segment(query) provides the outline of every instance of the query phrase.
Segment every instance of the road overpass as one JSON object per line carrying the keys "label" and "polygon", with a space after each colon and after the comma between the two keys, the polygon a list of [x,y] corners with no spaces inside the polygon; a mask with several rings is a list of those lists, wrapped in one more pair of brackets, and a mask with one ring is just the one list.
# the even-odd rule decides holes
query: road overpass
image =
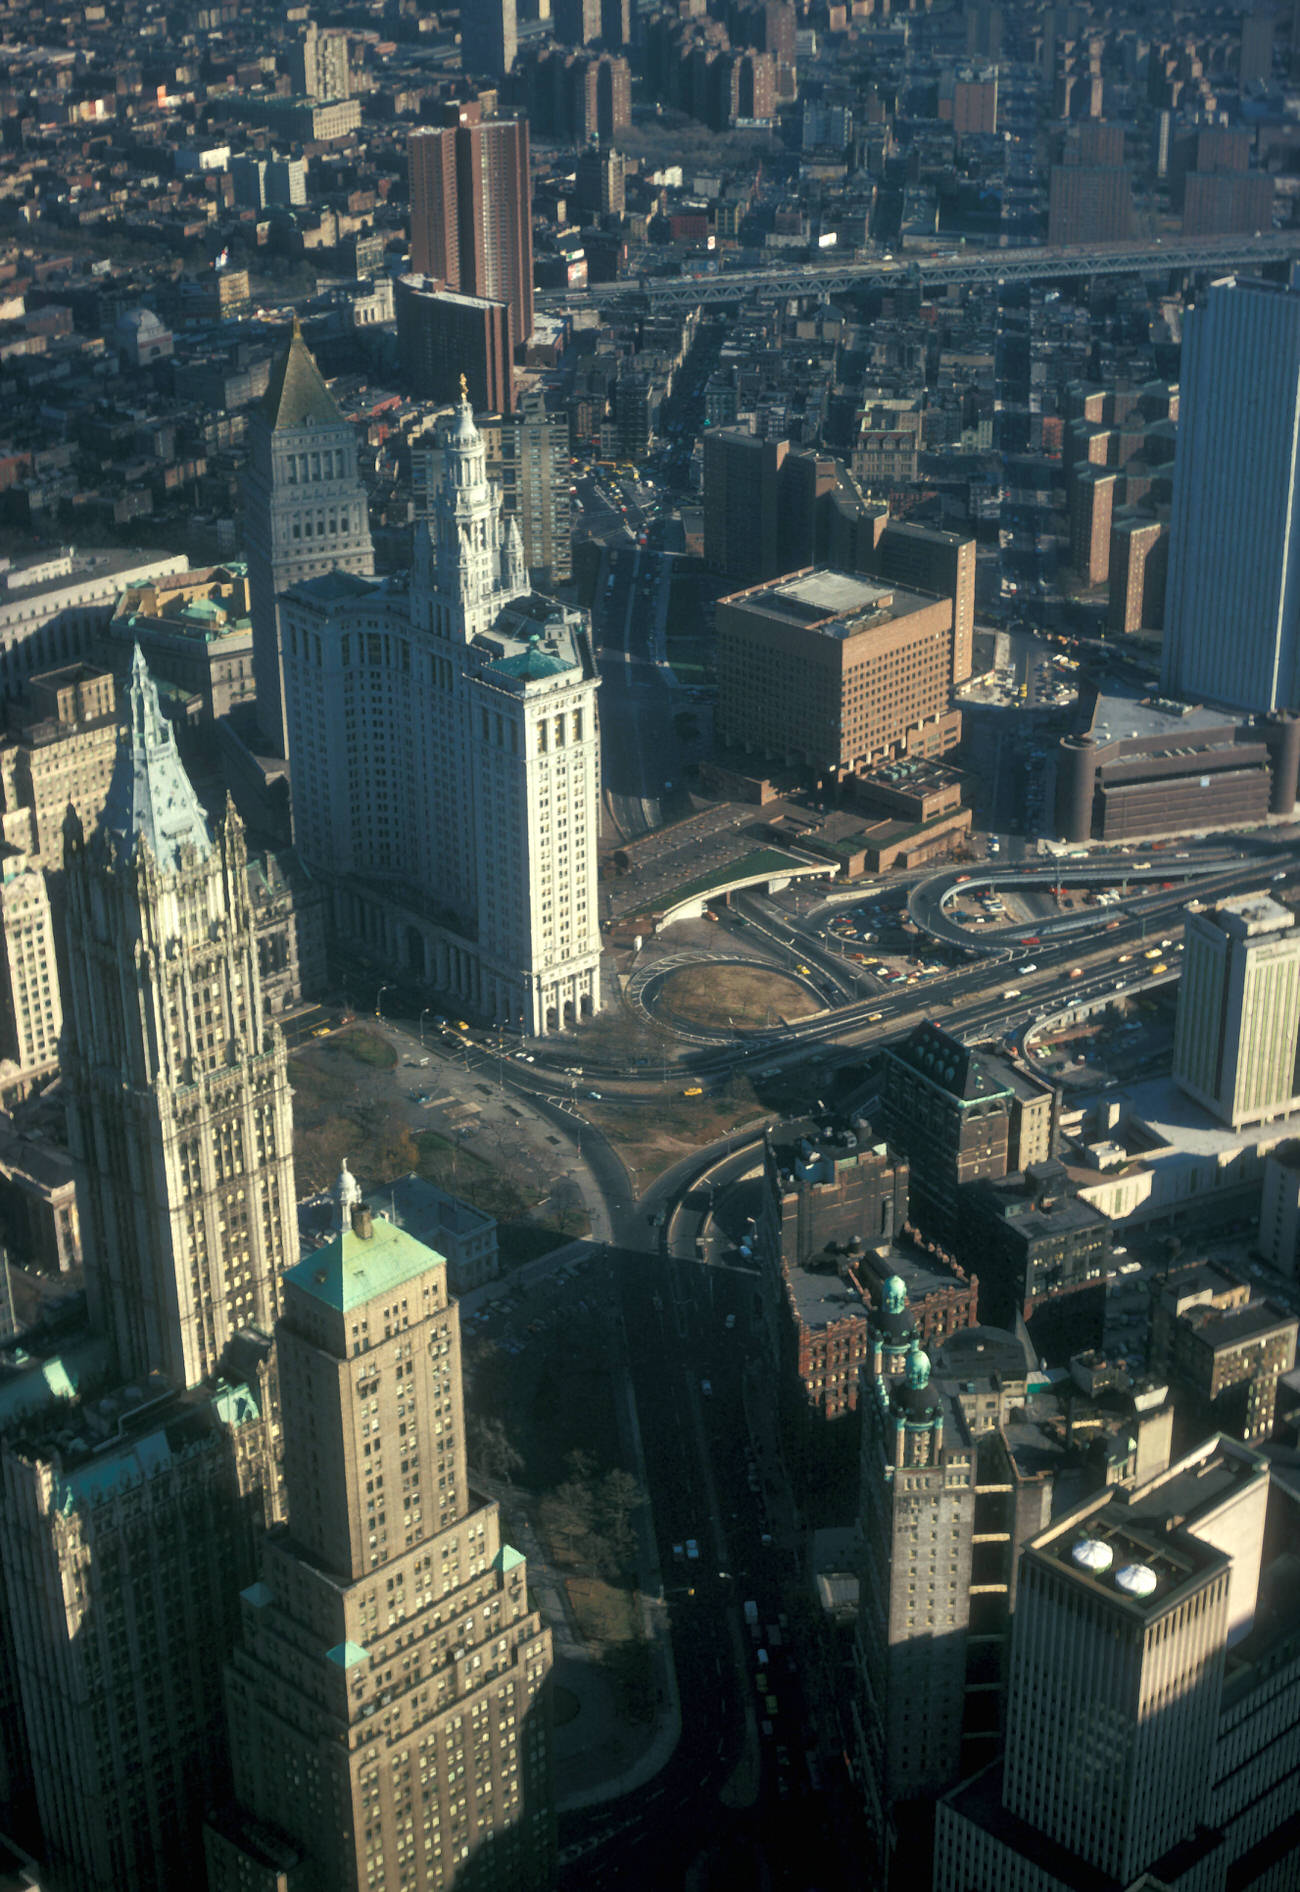
{"label": "road overpass", "polygon": [[927,289],[962,284],[1063,280],[1075,277],[1196,271],[1252,270],[1300,257],[1300,232],[1288,230],[1236,237],[1147,239],[1113,244],[1005,249],[963,248],[901,258],[863,258],[845,262],[809,264],[664,277],[644,276],[587,289],[540,293],[536,299],[538,309],[553,314],[611,307],[632,300],[658,310],[679,310],[737,302],[755,297],[767,300],[806,298],[917,277]]}

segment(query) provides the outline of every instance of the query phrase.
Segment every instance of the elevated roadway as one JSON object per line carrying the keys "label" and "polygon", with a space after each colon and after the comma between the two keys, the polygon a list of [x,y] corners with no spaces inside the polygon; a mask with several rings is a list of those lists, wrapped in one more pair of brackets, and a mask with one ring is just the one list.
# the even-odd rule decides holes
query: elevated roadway
{"label": "elevated roadway", "polygon": [[[908,913],[918,928],[937,941],[992,957],[1016,950],[1028,935],[1045,941],[1106,931],[1118,908],[1095,908],[1067,915],[1035,917],[980,934],[949,915],[945,904],[956,896],[983,888],[1017,892],[1052,889],[1062,886],[1125,885],[1161,888],[1165,883],[1212,878],[1237,869],[1241,861],[1237,857],[1201,858],[1190,862],[1166,860],[1158,864],[1106,861],[1028,870],[1012,866],[972,871],[948,869],[917,883],[908,894]],[[1144,911],[1144,901],[1127,901],[1125,911],[1131,915]],[[1256,865],[1251,869],[1256,878],[1268,871]]]}
{"label": "elevated roadway", "polygon": [[638,301],[656,309],[677,310],[731,303],[754,297],[772,300],[816,296],[917,275],[925,286],[1067,279],[1072,277],[1259,268],[1267,264],[1285,263],[1300,255],[1300,231],[1286,230],[1250,236],[1155,240],[1053,248],[967,249],[889,259],[857,259],[849,262],[799,265],[672,277],[641,277],[593,288],[538,294],[537,307],[552,314],[610,307],[625,301]]}

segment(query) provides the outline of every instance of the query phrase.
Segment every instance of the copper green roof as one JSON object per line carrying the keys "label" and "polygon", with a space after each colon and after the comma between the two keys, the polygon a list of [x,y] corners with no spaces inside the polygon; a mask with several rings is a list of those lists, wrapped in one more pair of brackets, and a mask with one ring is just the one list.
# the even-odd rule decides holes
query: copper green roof
{"label": "copper green roof", "polygon": [[327,1660],[344,1669],[349,1669],[369,1659],[369,1650],[348,1640],[329,1649],[326,1653]]}
{"label": "copper green roof", "polygon": [[344,425],[344,419],[299,331],[296,321],[287,350],[273,369],[261,411],[273,430],[298,427],[311,424]]}
{"label": "copper green roof", "polygon": [[527,681],[540,679],[560,674],[573,668],[573,664],[533,646],[521,653],[500,659],[487,667],[490,671]]}
{"label": "copper green roof", "polygon": [[445,1258],[381,1216],[374,1215],[371,1235],[364,1239],[349,1228],[285,1273],[284,1281],[341,1313],[388,1295],[434,1268],[445,1267]]}

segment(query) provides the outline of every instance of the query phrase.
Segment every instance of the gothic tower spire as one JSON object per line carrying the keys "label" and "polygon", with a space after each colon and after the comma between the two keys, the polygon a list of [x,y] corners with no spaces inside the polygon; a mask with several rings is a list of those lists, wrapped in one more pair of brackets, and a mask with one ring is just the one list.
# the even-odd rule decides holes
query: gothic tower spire
{"label": "gothic tower spire", "polygon": [[269,1332],[279,1308],[279,1273],[295,1252],[292,1120],[283,1041],[263,1015],[242,826],[231,808],[211,830],[183,766],[143,658],[135,653],[114,774],[100,825],[90,837],[66,833],[66,873],[69,980],[64,1064],[72,1151],[82,1171],[88,1295],[92,1317],[108,1336],[122,1377],[140,1380],[156,1369],[179,1387],[196,1386],[215,1372],[230,1338],[244,1326]]}

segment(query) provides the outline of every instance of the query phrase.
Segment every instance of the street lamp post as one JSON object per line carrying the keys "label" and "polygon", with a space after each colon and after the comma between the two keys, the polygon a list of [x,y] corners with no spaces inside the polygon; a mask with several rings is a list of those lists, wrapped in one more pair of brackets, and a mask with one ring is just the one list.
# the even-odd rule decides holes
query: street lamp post
{"label": "street lamp post", "polygon": [[390,982],[380,985],[377,992],[376,999],[375,1015],[383,1024],[382,999],[385,993],[393,988]]}
{"label": "street lamp post", "polygon": [[424,1029],[424,1019],[431,1014],[432,1008],[425,1007],[421,1012],[419,1019],[419,1041],[422,1050],[425,1044]]}

